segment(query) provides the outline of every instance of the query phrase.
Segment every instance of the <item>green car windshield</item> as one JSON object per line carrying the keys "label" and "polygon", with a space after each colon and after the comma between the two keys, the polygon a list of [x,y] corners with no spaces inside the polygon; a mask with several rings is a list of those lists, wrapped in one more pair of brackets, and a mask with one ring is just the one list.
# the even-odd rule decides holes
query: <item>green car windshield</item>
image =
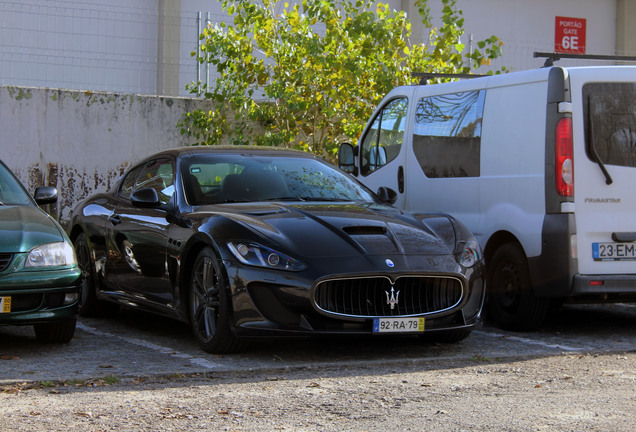
{"label": "green car windshield", "polygon": [[0,163],[0,205],[33,205],[33,201],[15,177],[8,169],[7,167]]}

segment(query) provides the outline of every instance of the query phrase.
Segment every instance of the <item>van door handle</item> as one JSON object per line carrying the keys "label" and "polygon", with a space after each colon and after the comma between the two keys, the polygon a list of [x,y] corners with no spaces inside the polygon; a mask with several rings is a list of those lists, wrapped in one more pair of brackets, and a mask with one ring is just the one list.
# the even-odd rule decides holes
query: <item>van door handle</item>
{"label": "van door handle", "polygon": [[398,189],[399,193],[404,193],[404,170],[402,166],[399,166],[398,169],[398,179],[397,177],[398,185]]}
{"label": "van door handle", "polygon": [[108,220],[111,224],[116,226],[117,225],[121,223],[121,220],[119,215],[112,215],[108,217]]}
{"label": "van door handle", "polygon": [[636,240],[636,232],[614,232],[611,237],[613,241],[618,242],[635,242]]}

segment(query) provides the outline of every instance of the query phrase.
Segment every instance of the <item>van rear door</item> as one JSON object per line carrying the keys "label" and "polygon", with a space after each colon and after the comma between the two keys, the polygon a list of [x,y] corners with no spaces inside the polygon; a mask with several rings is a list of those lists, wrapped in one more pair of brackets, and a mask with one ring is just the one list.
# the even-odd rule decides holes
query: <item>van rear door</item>
{"label": "van rear door", "polygon": [[[572,92],[574,159],[574,191],[576,230],[576,248],[580,275],[617,275],[636,274],[636,67],[614,67],[570,69],[570,83]],[[599,292],[612,289],[610,282],[605,288],[597,286]]]}

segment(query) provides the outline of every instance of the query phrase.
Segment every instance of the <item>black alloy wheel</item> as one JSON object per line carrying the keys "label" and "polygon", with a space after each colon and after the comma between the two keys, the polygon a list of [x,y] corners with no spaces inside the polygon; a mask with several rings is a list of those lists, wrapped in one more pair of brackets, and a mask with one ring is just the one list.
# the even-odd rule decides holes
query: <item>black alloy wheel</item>
{"label": "black alloy wheel", "polygon": [[194,335],[201,348],[205,351],[211,353],[228,353],[237,350],[240,345],[239,341],[232,332],[229,324],[230,306],[227,282],[222,270],[220,262],[215,253],[209,248],[204,248],[198,255],[194,263],[190,286],[190,319]]}
{"label": "black alloy wheel", "polygon": [[487,284],[488,302],[488,311],[492,319],[501,327],[505,329],[520,331],[530,331],[539,329],[545,323],[550,307],[550,299],[546,298],[536,297],[533,292],[526,257],[520,246],[514,243],[507,243],[498,248],[488,264],[488,280]]}
{"label": "black alloy wheel", "polygon": [[74,246],[78,264],[83,274],[84,280],[81,287],[79,301],[79,307],[78,311],[81,316],[92,316],[96,314],[98,310],[98,301],[96,296],[95,277],[89,247],[85,235],[81,232],[74,241]]}
{"label": "black alloy wheel", "polygon": [[119,309],[119,305],[115,303],[99,300],[97,296],[97,283],[90,249],[85,234],[81,232],[74,241],[74,247],[79,267],[83,274],[84,280],[80,289],[78,313],[82,316],[90,317],[99,315],[102,313],[108,314],[117,312]]}

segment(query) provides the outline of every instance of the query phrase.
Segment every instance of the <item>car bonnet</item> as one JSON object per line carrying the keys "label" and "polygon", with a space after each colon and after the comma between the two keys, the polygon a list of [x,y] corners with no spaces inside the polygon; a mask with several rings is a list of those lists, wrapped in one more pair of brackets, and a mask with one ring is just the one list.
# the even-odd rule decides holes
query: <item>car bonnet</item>
{"label": "car bonnet", "polygon": [[249,205],[231,205],[223,206],[233,210],[223,215],[272,240],[290,250],[307,257],[408,254],[429,255],[447,255],[453,253],[455,237],[453,227],[447,217],[443,215],[433,218],[418,220],[389,207],[350,203],[304,203],[291,205],[273,204]]}
{"label": "car bonnet", "polygon": [[32,206],[0,206],[0,252],[8,252],[13,253],[30,251],[34,247],[43,244],[61,241],[65,238],[54,220],[40,209]]}

